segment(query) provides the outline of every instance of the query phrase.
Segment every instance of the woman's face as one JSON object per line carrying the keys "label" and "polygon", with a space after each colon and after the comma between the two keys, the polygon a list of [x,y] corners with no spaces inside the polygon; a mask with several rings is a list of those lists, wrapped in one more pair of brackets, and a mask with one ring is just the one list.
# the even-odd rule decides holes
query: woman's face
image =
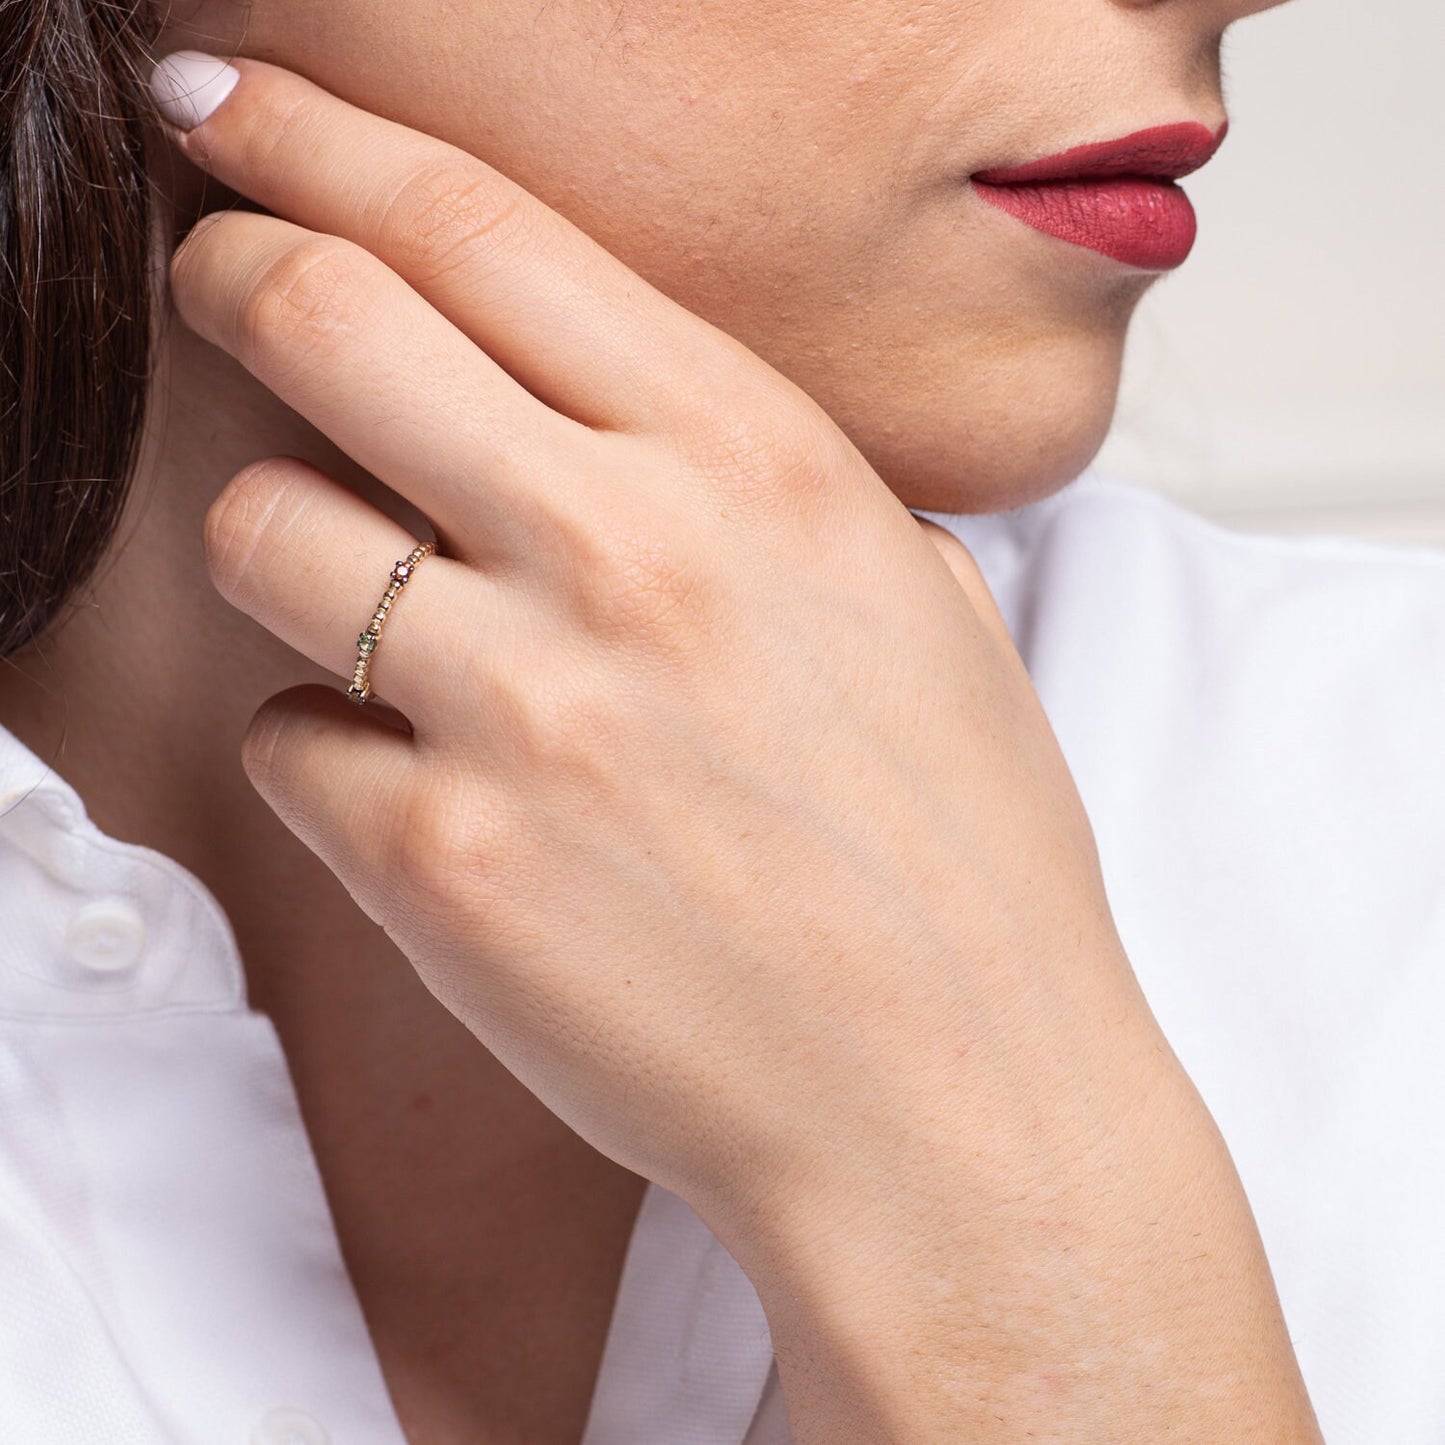
{"label": "woman's face", "polygon": [[1037,231],[980,198],[968,176],[1175,121],[1223,124],[1219,44],[1226,24],[1280,0],[478,0],[462,3],[357,0],[201,0],[199,11],[173,15],[162,51],[188,45],[258,57],[291,67],[348,100],[459,145],[523,184],[662,290],[739,339],[817,399],[910,508],[988,512],[1038,499],[1073,479],[1095,454],[1110,424],[1128,318],[1157,275]]}

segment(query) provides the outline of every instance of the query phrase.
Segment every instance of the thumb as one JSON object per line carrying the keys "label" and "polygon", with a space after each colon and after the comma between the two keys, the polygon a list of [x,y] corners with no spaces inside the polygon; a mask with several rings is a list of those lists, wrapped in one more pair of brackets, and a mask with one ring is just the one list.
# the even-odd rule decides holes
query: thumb
{"label": "thumb", "polygon": [[990,633],[1008,652],[1017,653],[1013,639],[980,568],[970,551],[952,532],[929,519],[914,517],[952,572]]}

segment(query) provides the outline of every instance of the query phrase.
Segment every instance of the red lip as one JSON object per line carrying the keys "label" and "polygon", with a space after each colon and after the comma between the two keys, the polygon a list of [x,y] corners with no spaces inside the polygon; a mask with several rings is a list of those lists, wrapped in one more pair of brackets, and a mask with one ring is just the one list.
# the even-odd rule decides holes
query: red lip
{"label": "red lip", "polygon": [[1228,133],[1227,119],[1215,133],[1195,121],[1144,129],[1117,140],[1080,145],[1060,153],[1013,167],[993,168],[976,173],[973,178],[993,185],[1046,180],[1127,176],[1176,180],[1202,167],[1215,153]]}
{"label": "red lip", "polygon": [[1197,170],[1215,153],[1229,129],[1226,120],[1216,132],[1191,121],[1143,130],[1117,140],[1086,144],[1018,166],[986,169],[972,176],[978,196],[989,203],[1040,231],[1142,269],[1167,270],[1182,264],[1192,248],[1198,226],[1191,203],[1173,180]]}

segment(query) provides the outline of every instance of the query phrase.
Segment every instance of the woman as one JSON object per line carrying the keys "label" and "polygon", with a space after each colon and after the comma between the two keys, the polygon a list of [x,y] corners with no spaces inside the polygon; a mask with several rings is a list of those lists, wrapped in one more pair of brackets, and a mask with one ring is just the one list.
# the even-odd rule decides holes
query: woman
{"label": "woman", "polygon": [[[1314,678],[1352,702],[1349,648],[1303,681],[1271,668],[1238,616],[1289,572],[1299,598],[1345,593],[1397,663],[1445,596],[1441,567],[1383,548],[1340,561],[1285,543],[1262,553],[1158,500],[1079,476],[1107,429],[1128,316],[1149,284],[1188,252],[1193,217],[1169,178],[1203,163],[1222,138],[1220,32],[1266,0],[982,0],[967,7],[513,4],[452,8],[201,4],[183,19],[28,1],[5,14],[9,253],[6,669],[0,682],[5,1000],[3,1434],[33,1440],[477,1441],[1210,1440],[1425,1439],[1433,1387],[1380,1365],[1332,1392],[1334,1358],[1370,1356],[1368,1330],[1327,1290],[1275,1290],[1286,1230],[1267,1253],[1225,1138],[1259,1167],[1301,1115],[1271,1096],[1222,1134],[1195,1081],[1223,1100],[1267,1058],[1291,1060],[1290,1020],[1236,1004],[1269,944],[1281,999],[1354,966],[1338,896],[1313,901],[1333,927],[1307,960],[1255,925],[1248,873],[1231,889],[1198,867],[1225,838],[1249,859],[1248,801],[1314,802],[1315,770],[1260,780],[1259,719],[1294,720]],[[1308,1247],[1315,1187],[1349,1181],[1348,1135],[1321,1120],[1281,1164]],[[1358,827],[1382,805],[1423,844],[1436,838],[1390,762],[1360,795],[1334,780]],[[1439,1275],[1419,1223],[1386,1327],[1419,1343],[1403,1291]],[[1397,831],[1369,911],[1382,926],[1418,875]],[[1266,829],[1265,918],[1308,931]],[[1160,970],[1171,929],[1217,952],[1218,978]],[[146,287],[166,280],[177,315],[145,350]],[[1300,1330],[1329,1407],[1317,1420],[1291,1337]],[[155,188],[153,277],[130,230]],[[1341,772],[1344,735],[1321,731],[1302,753]],[[1297,651],[1306,621],[1265,614]],[[1238,685],[1251,708],[1198,713]],[[1425,759],[1424,733],[1400,733],[1405,763]]]}

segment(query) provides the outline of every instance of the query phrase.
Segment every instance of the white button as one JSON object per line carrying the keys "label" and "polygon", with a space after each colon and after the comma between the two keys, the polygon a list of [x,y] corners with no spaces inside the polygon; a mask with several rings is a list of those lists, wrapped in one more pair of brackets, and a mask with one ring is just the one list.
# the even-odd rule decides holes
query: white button
{"label": "white button", "polygon": [[300,1409],[277,1407],[267,1412],[252,1432],[251,1445],[329,1445],[330,1435],[315,1418]]}
{"label": "white button", "polygon": [[132,968],[141,955],[145,937],[145,923],[139,911],[127,900],[116,898],[96,900],[81,907],[72,918],[67,932],[66,941],[72,959],[86,969],[97,974],[116,974]]}

